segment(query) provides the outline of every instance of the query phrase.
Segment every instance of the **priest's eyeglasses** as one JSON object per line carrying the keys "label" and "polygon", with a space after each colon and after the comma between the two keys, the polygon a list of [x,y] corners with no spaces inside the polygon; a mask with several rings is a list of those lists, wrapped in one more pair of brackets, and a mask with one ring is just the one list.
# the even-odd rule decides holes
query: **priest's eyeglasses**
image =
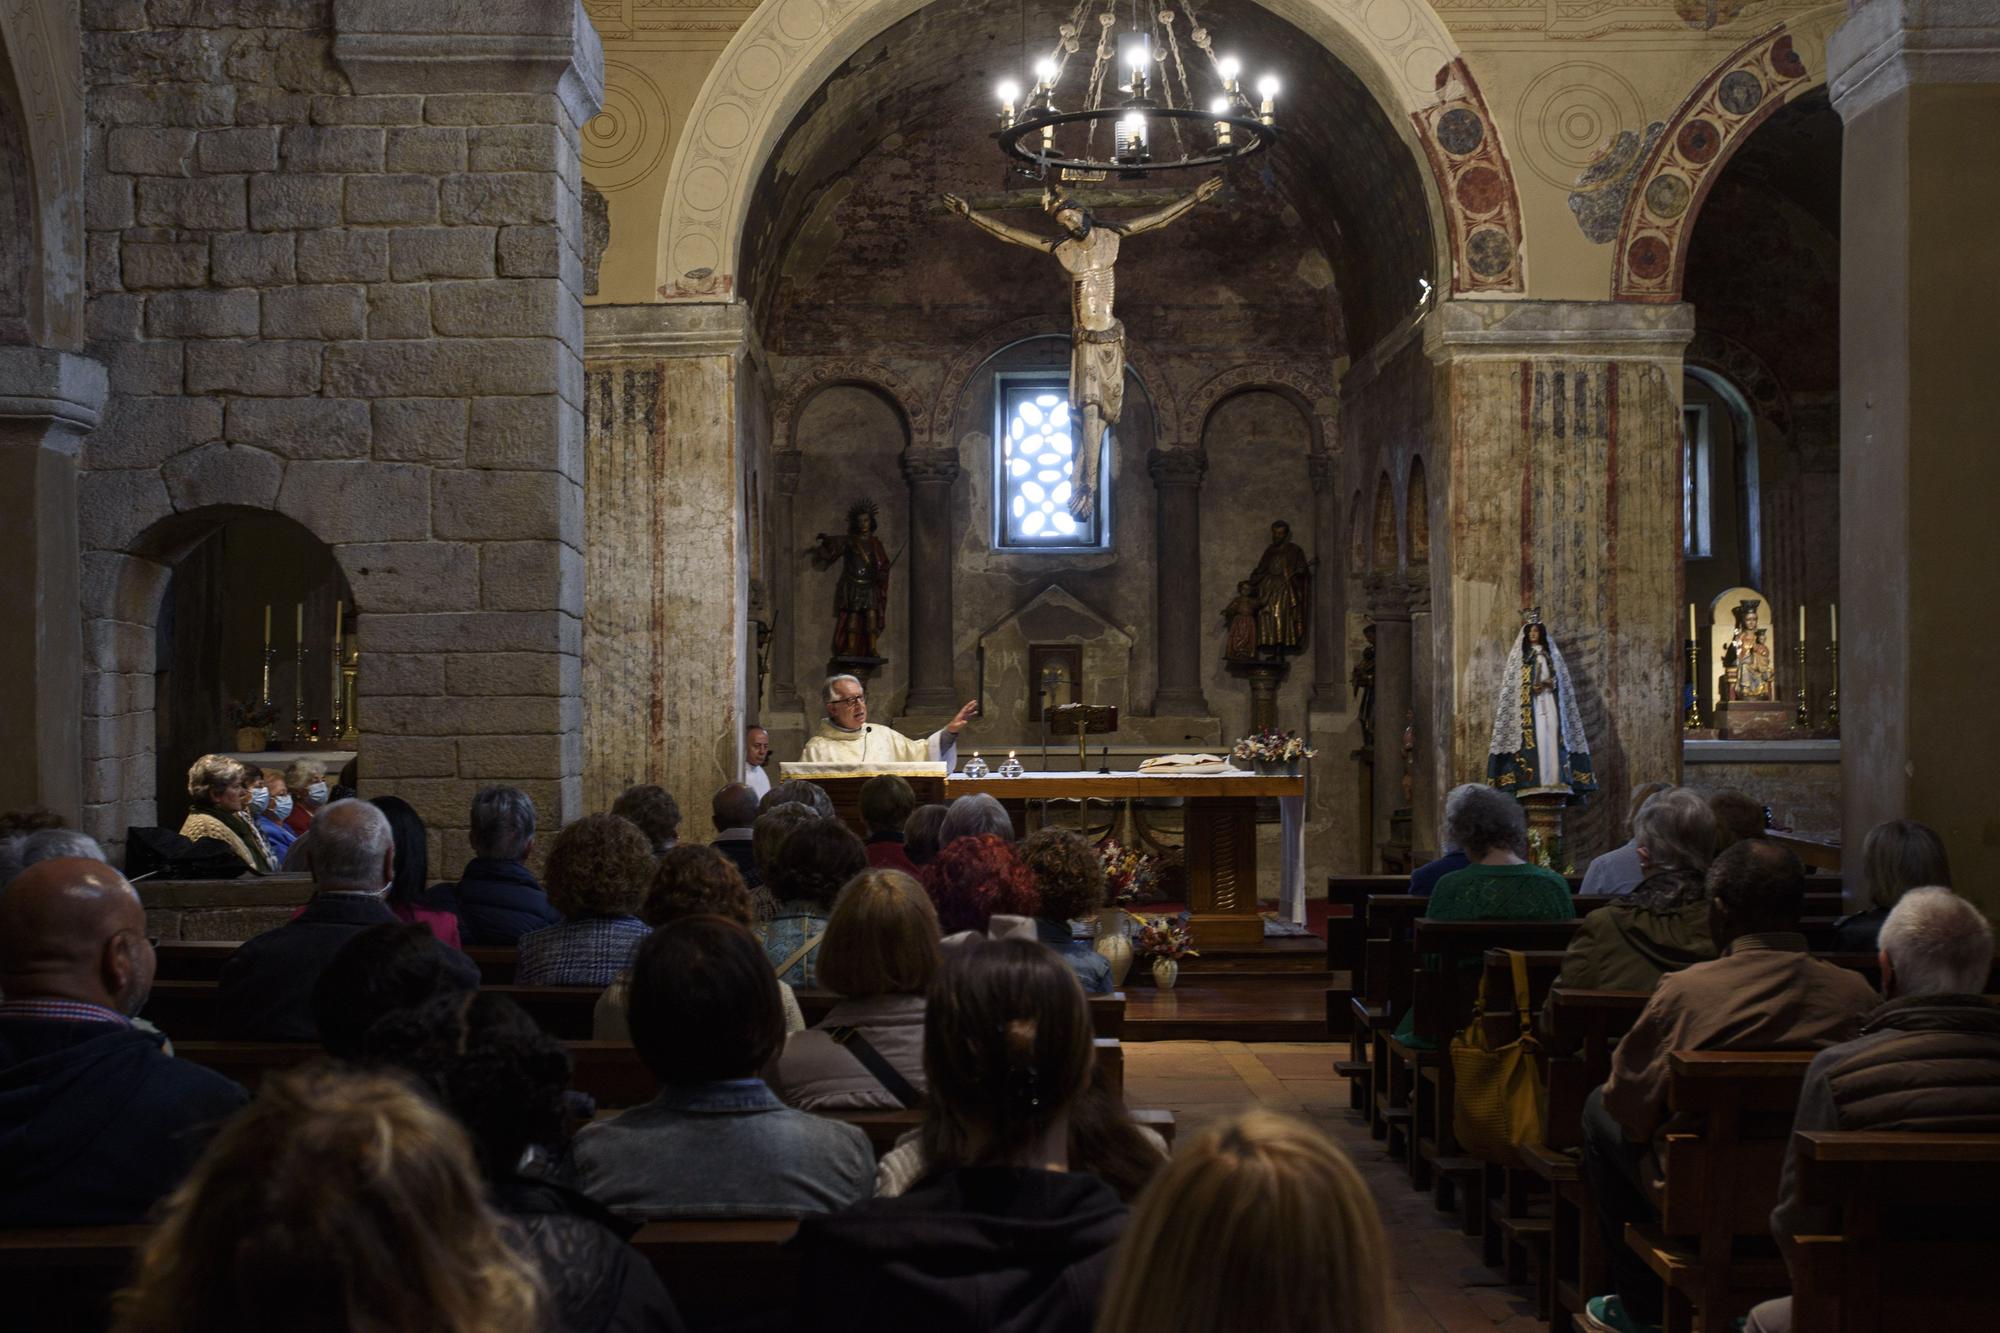
{"label": "priest's eyeglasses", "polygon": [[858,693],[850,696],[836,697],[830,701],[834,707],[858,705],[865,703],[867,697],[865,693]]}

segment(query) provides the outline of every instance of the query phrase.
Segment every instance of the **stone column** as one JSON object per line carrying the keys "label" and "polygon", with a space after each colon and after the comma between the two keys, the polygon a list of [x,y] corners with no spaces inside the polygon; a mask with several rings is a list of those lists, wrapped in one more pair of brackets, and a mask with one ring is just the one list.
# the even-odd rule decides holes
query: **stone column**
{"label": "stone column", "polygon": [[[0,562],[0,608],[6,608],[7,630],[0,637],[0,679],[7,682],[8,697],[0,712],[0,795],[0,810],[42,805],[62,815],[73,827],[79,823],[86,785],[118,787],[122,776],[116,771],[83,773],[81,742],[82,694],[77,455],[81,438],[95,427],[108,390],[104,366],[94,360],[59,351],[25,347],[0,347],[0,529],[10,534],[8,558]],[[124,691],[125,676],[98,676],[102,689]]]}
{"label": "stone column", "polygon": [[1199,609],[1200,563],[1199,491],[1208,463],[1204,449],[1154,449],[1148,453],[1148,471],[1156,485],[1157,655],[1157,689],[1153,706],[1154,715],[1206,717],[1211,711],[1201,688],[1200,619]]}
{"label": "stone column", "polygon": [[794,530],[794,502],[802,472],[803,455],[795,449],[776,453],[771,470],[771,518],[773,559],[770,573],[773,622],[776,628],[771,647],[771,689],[769,715],[779,717],[790,727],[803,706],[796,687],[794,615],[798,558]]}
{"label": "stone column", "polygon": [[959,698],[953,678],[954,632],[952,617],[952,575],[951,488],[961,470],[956,448],[910,448],[902,456],[902,465],[910,489],[909,558],[903,566],[909,582],[908,692],[901,713],[920,717],[939,711],[949,716],[963,700]]}
{"label": "stone column", "polygon": [[1982,762],[2000,746],[2000,711],[1994,707],[1991,665],[1999,648],[1991,608],[2000,596],[2000,546],[1993,523],[1993,496],[2000,493],[2000,455],[1992,447],[1993,422],[2000,417],[2000,381],[1991,370],[1991,293],[2000,289],[2000,252],[1983,242],[2000,201],[2000,164],[1989,143],[2000,108],[2000,17],[1991,6],[1923,0],[1872,0],[1855,6],[1827,46],[1832,101],[1845,122],[1842,181],[1841,350],[1840,646],[1844,871],[1851,886],[1859,881],[1861,840],[1881,820],[1905,815],[1936,827],[1950,851],[1956,883],[1991,916],[2000,911],[2000,844]]}
{"label": "stone column", "polygon": [[584,787],[587,807],[601,810],[631,782],[659,782],[691,810],[741,773],[745,691],[754,633],[748,622],[748,534],[744,497],[742,386],[751,354],[746,306],[736,303],[592,307],[586,314],[586,500],[589,543],[584,626]]}
{"label": "stone column", "polygon": [[1370,617],[1376,625],[1375,730],[1373,773],[1373,824],[1369,853],[1370,865],[1379,866],[1380,847],[1389,840],[1392,815],[1404,806],[1403,780],[1406,769],[1402,738],[1412,704],[1412,635],[1410,593],[1406,582],[1393,575],[1371,575],[1367,583]]}
{"label": "stone column", "polygon": [[1431,473],[1431,484],[1448,488],[1432,531],[1436,712],[1451,728],[1431,742],[1449,754],[1449,783],[1484,778],[1499,666],[1527,608],[1538,607],[1568,661],[1602,796],[1570,817],[1570,848],[1579,863],[1615,844],[1623,796],[1637,780],[1679,781],[1682,743],[1678,721],[1683,555],[1680,538],[1682,352],[1693,331],[1693,311],[1685,304],[1453,300],[1442,303],[1425,319],[1425,351],[1440,368],[1439,422],[1449,426],[1449,468]]}
{"label": "stone column", "polygon": [[1346,711],[1352,695],[1345,675],[1345,535],[1342,530],[1339,457],[1326,453],[1315,453],[1307,459],[1313,498],[1314,569],[1312,612],[1313,677],[1309,705],[1329,711]]}

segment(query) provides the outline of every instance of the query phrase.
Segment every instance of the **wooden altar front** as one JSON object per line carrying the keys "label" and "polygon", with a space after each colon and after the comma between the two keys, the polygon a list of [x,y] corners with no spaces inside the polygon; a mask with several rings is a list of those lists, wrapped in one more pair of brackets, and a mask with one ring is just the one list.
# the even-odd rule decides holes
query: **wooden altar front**
{"label": "wooden altar front", "polygon": [[1101,800],[1180,798],[1184,801],[1186,866],[1192,925],[1196,947],[1261,947],[1265,936],[1258,902],[1256,804],[1259,797],[1303,797],[1304,778],[1235,773],[1202,775],[1066,773],[1027,773],[1015,779],[950,777],[943,783],[945,800],[972,793],[993,794],[1011,814],[1017,835],[1026,836],[1028,802],[1039,800]]}

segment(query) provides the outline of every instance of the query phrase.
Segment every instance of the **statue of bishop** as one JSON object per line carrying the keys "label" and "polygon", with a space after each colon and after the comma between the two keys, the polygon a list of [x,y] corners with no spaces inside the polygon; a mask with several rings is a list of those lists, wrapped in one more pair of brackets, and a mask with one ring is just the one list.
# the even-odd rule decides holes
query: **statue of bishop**
{"label": "statue of bishop", "polygon": [[1124,327],[1114,316],[1114,274],[1121,238],[1163,228],[1221,190],[1220,177],[1206,180],[1191,193],[1154,212],[1123,222],[1096,223],[1091,210],[1054,186],[1044,191],[1043,206],[1063,231],[1058,236],[1039,235],[974,210],[963,198],[946,193],[945,205],[1003,241],[1053,254],[1072,279],[1072,356],[1068,396],[1072,415],[1084,424],[1074,458],[1074,481],[1068,508],[1074,518],[1087,520],[1094,507],[1103,432],[1121,419],[1124,365]]}

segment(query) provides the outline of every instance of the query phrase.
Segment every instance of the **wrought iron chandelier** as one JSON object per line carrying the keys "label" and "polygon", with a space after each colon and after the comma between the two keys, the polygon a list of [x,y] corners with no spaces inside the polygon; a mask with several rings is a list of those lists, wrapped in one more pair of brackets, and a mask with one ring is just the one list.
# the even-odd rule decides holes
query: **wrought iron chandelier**
{"label": "wrought iron chandelier", "polygon": [[[1053,51],[1035,65],[1035,80],[1024,101],[1017,81],[1003,81],[996,90],[1001,106],[998,140],[1003,151],[1023,164],[1023,173],[1046,181],[1054,170],[1066,179],[1096,179],[1226,164],[1264,150],[1276,139],[1275,106],[1280,81],[1268,73],[1258,80],[1254,106],[1240,84],[1241,64],[1234,56],[1215,54],[1212,37],[1190,6],[1178,9],[1163,0],[1128,0],[1128,18],[1121,28],[1117,0],[1079,0],[1068,21],[1060,25]],[[1062,84],[1073,58],[1082,52],[1091,9],[1101,8],[1095,16],[1098,33],[1087,76],[1072,79],[1068,98]],[[1204,98],[1196,92],[1197,74],[1204,85],[1213,85]]]}

